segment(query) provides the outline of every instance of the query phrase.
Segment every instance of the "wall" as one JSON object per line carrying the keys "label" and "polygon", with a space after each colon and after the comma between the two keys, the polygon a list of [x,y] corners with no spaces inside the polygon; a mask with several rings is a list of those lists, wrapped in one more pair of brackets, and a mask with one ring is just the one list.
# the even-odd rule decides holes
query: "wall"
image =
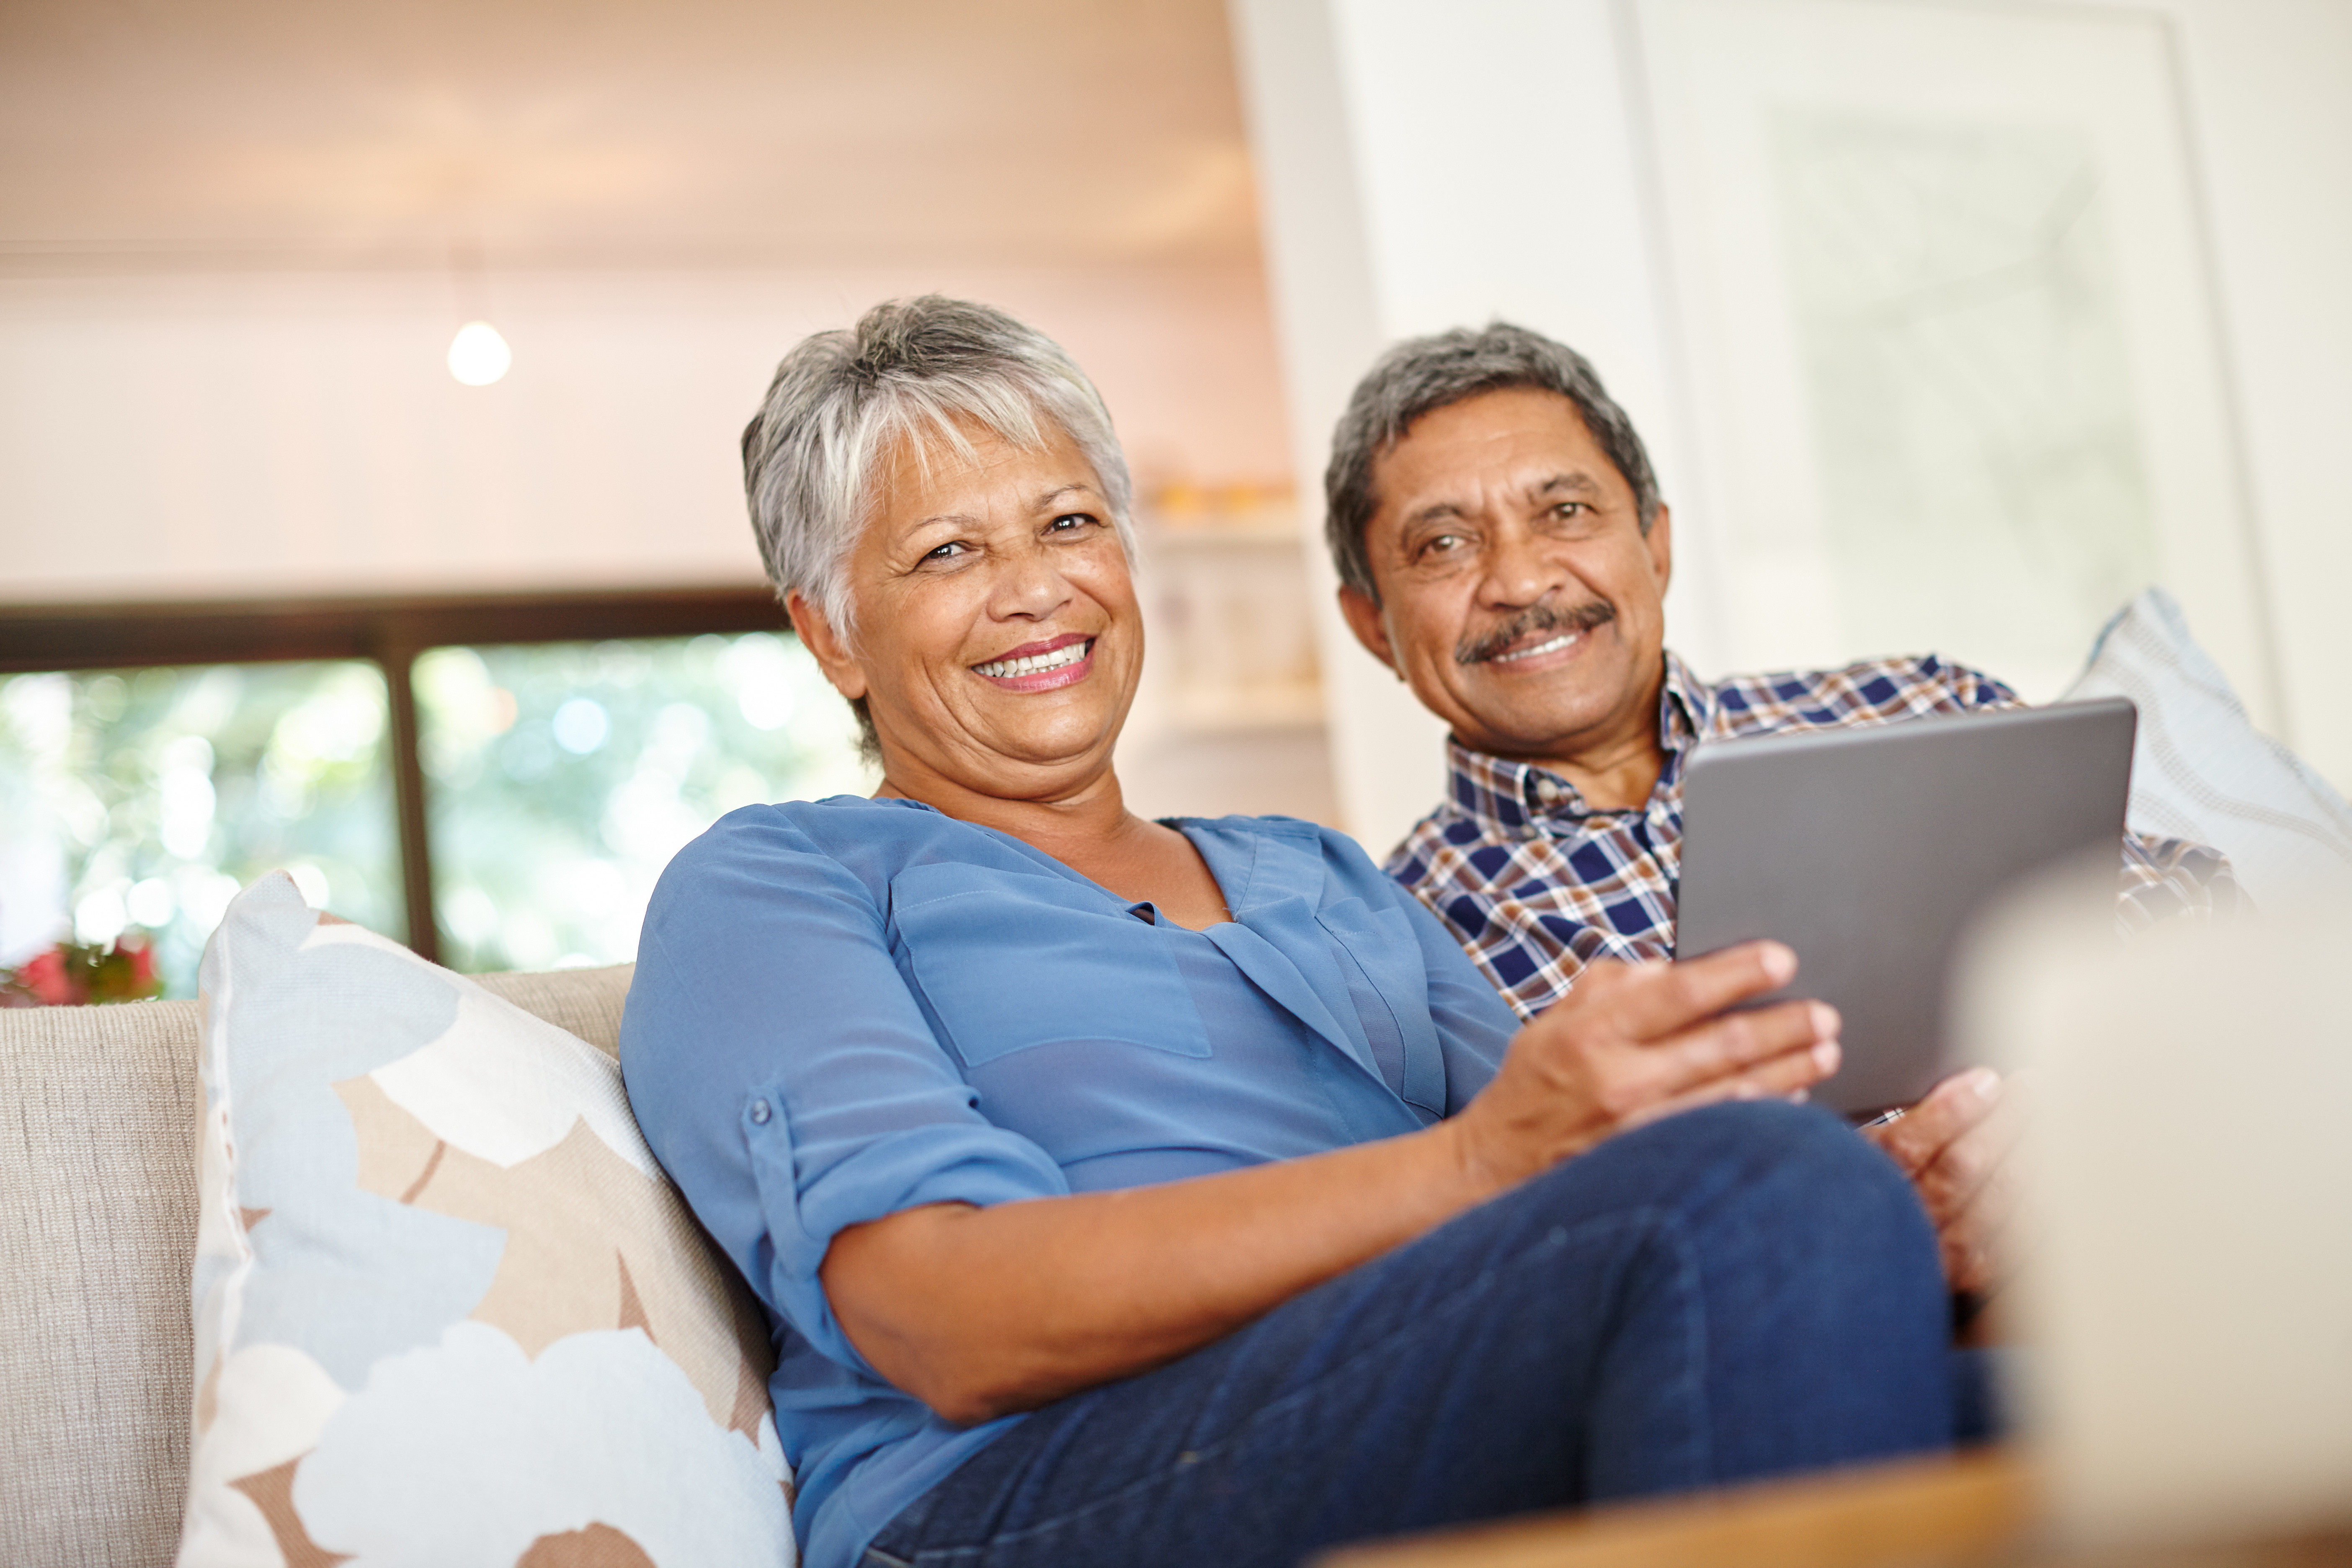
{"label": "wall", "polygon": [[[1195,266],[494,273],[464,291],[435,273],[80,277],[0,280],[0,604],[35,601],[761,581],[741,497],[738,440],[782,353],[808,331],[845,325],[877,300],[934,289],[996,302],[1062,341],[1100,385],[1142,489],[1168,480],[1278,487],[1291,462],[1263,274],[1255,266]],[[1162,698],[1175,642],[1155,620],[1161,600],[1147,562],[1145,589],[1154,656],[1118,759],[1130,803],[1148,814],[1267,812],[1336,819],[1328,756],[1318,725],[1188,726]],[[487,388],[457,384],[444,360],[458,321],[477,313],[491,318],[514,348],[513,369]]]}
{"label": "wall", "polygon": [[[761,575],[741,503],[738,439],[782,353],[809,331],[845,324],[877,299],[935,289],[995,301],[1061,339],[1102,386],[1140,478],[1278,479],[1289,462],[1262,278],[1254,267],[1150,268],[491,273],[461,306],[449,277],[433,273],[20,278],[0,282],[0,601],[745,580]],[[513,370],[488,388],[459,385],[443,360],[457,323],[486,314],[514,347]]]}
{"label": "wall", "polygon": [[2280,732],[2340,788],[2352,790],[2352,702],[2343,698],[2343,671],[2352,665],[2352,616],[2344,612],[2340,585],[2352,581],[2352,472],[2341,457],[2352,420],[2352,6],[2336,0],[2157,0],[2178,27],[2197,160],[2201,166],[2227,354],[2231,363],[2248,480],[2273,611],[2285,712]]}

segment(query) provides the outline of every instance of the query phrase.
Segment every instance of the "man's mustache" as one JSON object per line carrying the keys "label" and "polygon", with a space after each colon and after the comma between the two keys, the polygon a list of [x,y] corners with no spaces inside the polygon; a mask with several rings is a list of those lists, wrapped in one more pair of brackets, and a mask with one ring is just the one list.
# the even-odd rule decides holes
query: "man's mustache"
{"label": "man's mustache", "polygon": [[1540,602],[1518,613],[1497,629],[1478,639],[1458,644],[1454,657],[1458,664],[1467,666],[1494,658],[1533,632],[1587,632],[1615,620],[1618,612],[1609,601],[1596,599],[1562,611]]}

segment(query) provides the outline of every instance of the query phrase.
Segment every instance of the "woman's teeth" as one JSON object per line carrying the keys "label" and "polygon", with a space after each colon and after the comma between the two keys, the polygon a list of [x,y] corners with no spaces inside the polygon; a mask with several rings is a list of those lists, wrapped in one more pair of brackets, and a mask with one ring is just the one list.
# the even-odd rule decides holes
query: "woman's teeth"
{"label": "woman's teeth", "polygon": [[1492,662],[1508,662],[1530,658],[1564,648],[1573,644],[1581,634],[1578,632],[1568,632],[1532,647],[1496,657]]}
{"label": "woman's teeth", "polygon": [[1091,652],[1093,639],[1087,638],[1043,654],[1006,659],[974,667],[977,672],[987,678],[999,679],[1024,677],[1068,667],[1081,661]]}

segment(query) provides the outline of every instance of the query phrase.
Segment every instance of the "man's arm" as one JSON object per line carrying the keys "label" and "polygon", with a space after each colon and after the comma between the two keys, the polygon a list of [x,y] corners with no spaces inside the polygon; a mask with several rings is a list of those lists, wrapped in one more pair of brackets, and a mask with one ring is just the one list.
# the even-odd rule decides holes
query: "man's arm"
{"label": "man's arm", "polygon": [[848,1228],[834,1237],[820,1273],[833,1311],[858,1352],[883,1375],[954,1422],[976,1423],[1147,1370],[1205,1344],[1317,1284],[1432,1229],[1455,1215],[1629,1127],[1712,1100],[1790,1095],[1837,1067],[1835,1012],[1807,1001],[1728,1015],[1728,1005],[1784,984],[1796,963],[1786,948],[1759,942],[1679,965],[1605,966],[1515,1038],[1494,1081],[1458,1115],[1418,1133],[1222,1174],[1118,1192],[1030,1200],[986,1207],[934,1204]]}
{"label": "man's arm", "polygon": [[2173,918],[2230,919],[2240,912],[2243,898],[2226,857],[2215,849],[2185,840],[2126,832],[2118,889],[2118,926],[2126,936]]}

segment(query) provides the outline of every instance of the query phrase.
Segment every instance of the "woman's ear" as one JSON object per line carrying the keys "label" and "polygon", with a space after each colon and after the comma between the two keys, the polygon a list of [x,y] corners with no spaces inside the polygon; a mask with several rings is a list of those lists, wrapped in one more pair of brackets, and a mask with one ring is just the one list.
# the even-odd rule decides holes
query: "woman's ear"
{"label": "woman's ear", "polygon": [[827,679],[845,699],[854,701],[866,696],[867,684],[861,662],[852,654],[845,640],[821,609],[795,589],[787,595],[784,607],[795,632],[817,662]]}

